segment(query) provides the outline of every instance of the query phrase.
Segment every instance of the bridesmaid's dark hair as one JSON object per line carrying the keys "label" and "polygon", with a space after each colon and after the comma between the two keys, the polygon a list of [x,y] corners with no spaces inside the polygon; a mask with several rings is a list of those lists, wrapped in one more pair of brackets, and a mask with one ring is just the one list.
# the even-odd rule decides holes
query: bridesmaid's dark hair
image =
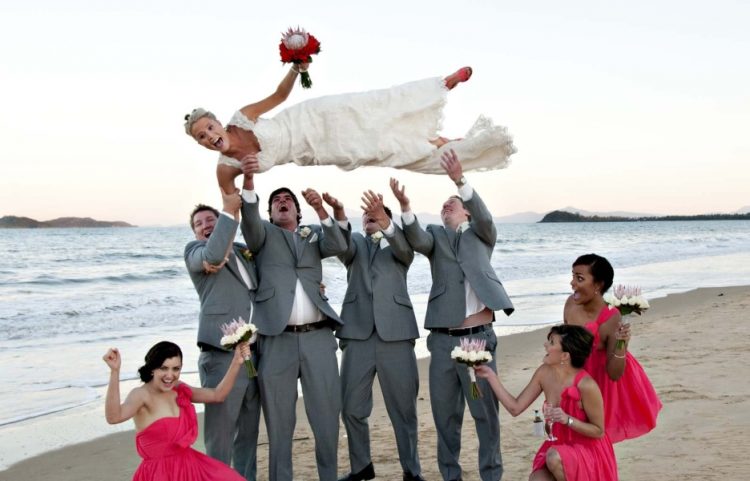
{"label": "bridesmaid's dark hair", "polygon": [[165,360],[174,357],[178,357],[182,360],[183,357],[182,352],[178,345],[168,341],[161,341],[153,346],[147,353],[145,357],[145,364],[138,369],[139,376],[143,383],[147,383],[153,379],[153,371],[162,366]]}
{"label": "bridesmaid's dark hair", "polygon": [[607,259],[596,254],[591,253],[578,257],[571,267],[574,267],[582,265],[589,266],[590,270],[595,282],[600,282],[603,284],[601,294],[603,294],[612,286],[614,275],[614,271],[612,266]]}
{"label": "bridesmaid's dark hair", "polygon": [[561,337],[561,343],[562,351],[570,354],[571,365],[576,368],[582,368],[591,352],[593,347],[594,336],[584,327],[566,324],[551,327],[547,337],[548,341],[554,333]]}

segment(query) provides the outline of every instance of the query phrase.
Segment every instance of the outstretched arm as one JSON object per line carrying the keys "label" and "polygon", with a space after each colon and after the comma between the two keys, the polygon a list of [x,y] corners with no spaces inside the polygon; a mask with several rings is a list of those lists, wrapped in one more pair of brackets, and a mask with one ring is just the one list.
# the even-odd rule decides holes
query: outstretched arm
{"label": "outstretched arm", "polygon": [[[357,250],[356,243],[352,241],[350,225],[344,209],[343,203],[333,196],[326,192],[322,196],[324,201],[333,208],[334,217],[339,224],[339,227],[344,235],[347,246],[346,250],[344,252],[337,254],[338,259],[347,267],[353,260]],[[325,294],[324,289],[322,289],[320,293]]]}
{"label": "outstretched arm", "polygon": [[259,204],[259,199],[257,195],[254,191],[254,175],[259,169],[259,163],[255,154],[251,154],[242,159],[243,181],[241,230],[248,248],[251,252],[256,253],[260,250],[265,241],[266,233],[264,224],[260,217]]}
{"label": "outstretched arm", "polygon": [[370,216],[376,220],[380,229],[386,236],[391,249],[391,253],[399,262],[408,267],[412,263],[414,256],[414,251],[406,240],[402,231],[392,223],[385,210],[382,195],[369,190],[364,192],[361,199],[363,203],[362,209]]}
{"label": "outstretched arm", "polygon": [[[328,193],[324,194],[328,204],[332,206],[336,217],[336,224],[330,217],[323,204],[323,198],[318,192],[313,189],[304,189],[302,193],[304,200],[311,206],[318,216],[323,234],[322,238],[318,243],[318,248],[322,258],[336,256],[345,252],[350,241],[349,225],[344,212],[344,208],[342,203]],[[341,222],[345,222],[347,226],[346,230],[341,227]]]}
{"label": "outstretched arm", "polygon": [[119,376],[121,364],[121,357],[118,348],[110,348],[103,358],[105,362],[110,368],[110,377],[105,400],[105,415],[106,421],[110,424],[117,424],[126,421],[134,416],[145,403],[145,398],[141,389],[139,388],[134,389],[127,397],[124,403],[120,404]]}
{"label": "outstretched arm", "polygon": [[410,201],[405,192],[405,186],[401,186],[396,178],[390,178],[390,185],[392,192],[399,202],[402,213],[403,230],[407,240],[414,250],[428,257],[434,248],[434,238],[421,227],[418,222],[410,207]]}
{"label": "outstretched arm", "polygon": [[236,188],[233,193],[229,194],[222,192],[224,214],[220,214],[212,233],[206,242],[194,241],[186,246],[184,254],[186,265],[191,272],[199,272],[203,271],[209,274],[217,272],[224,264],[232,246],[237,229],[241,204],[241,198]]}
{"label": "outstretched arm", "polygon": [[509,413],[515,417],[525,411],[538,397],[542,393],[541,376],[540,372],[543,366],[537,369],[529,383],[520,394],[516,397],[509,393],[500,381],[497,375],[488,365],[483,364],[474,367],[477,376],[482,378],[487,379],[496,397]]}
{"label": "outstretched arm", "polygon": [[260,116],[273,109],[282,103],[287,99],[293,88],[299,72],[307,70],[309,64],[303,63],[298,66],[296,65],[292,66],[280,83],[273,94],[258,102],[247,105],[241,109],[241,112],[249,119],[255,122]]}
{"label": "outstretched arm", "polygon": [[242,174],[241,170],[225,164],[217,165],[216,173],[219,186],[222,192],[231,192],[235,190],[235,179]]}
{"label": "outstretched arm", "polygon": [[250,348],[248,343],[241,343],[235,349],[234,356],[226,373],[216,388],[192,388],[192,402],[201,403],[216,403],[223,402],[229,394],[234,385],[238,373],[244,361],[244,358],[250,356]]}
{"label": "outstretched arm", "polygon": [[497,238],[497,231],[491,214],[482,200],[471,187],[467,183],[462,170],[462,166],[455,152],[451,149],[442,154],[441,159],[441,165],[449,177],[456,185],[459,189],[459,194],[466,209],[471,214],[471,225],[474,231],[481,240],[486,244],[490,246],[494,246]]}
{"label": "outstretched arm", "polygon": [[[600,335],[605,339],[607,352],[607,373],[611,380],[616,381],[621,378],[625,371],[627,347],[630,336],[630,326],[622,324],[622,317],[619,312],[615,312],[605,323],[600,326]],[[619,349],[617,349],[617,343],[619,339],[623,339],[626,343]]]}

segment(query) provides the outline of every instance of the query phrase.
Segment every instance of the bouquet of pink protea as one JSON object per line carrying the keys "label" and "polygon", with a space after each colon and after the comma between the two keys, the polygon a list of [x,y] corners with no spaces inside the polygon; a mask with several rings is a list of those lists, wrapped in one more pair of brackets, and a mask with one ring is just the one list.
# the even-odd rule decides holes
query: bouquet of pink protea
{"label": "bouquet of pink protea", "polygon": [[454,347],[451,353],[451,358],[462,364],[466,364],[471,381],[471,398],[474,399],[480,398],[481,394],[476,381],[476,375],[473,366],[493,360],[490,352],[485,350],[486,346],[486,340],[461,338],[459,346]]}
{"label": "bouquet of pink protea", "polygon": [[[227,349],[235,349],[238,344],[245,342],[253,342],[258,328],[254,324],[245,322],[241,317],[233,321],[220,325],[223,336],[220,341],[221,345]],[[257,372],[250,356],[245,358],[245,365],[249,378],[257,377]]]}
{"label": "bouquet of pink protea", "polygon": [[[605,297],[605,302],[618,309],[623,317],[627,316],[634,313],[640,315],[647,310],[650,306],[648,302],[642,295],[640,287],[635,286],[618,285],[614,287],[611,295]],[[616,344],[617,349],[623,348],[625,341],[621,339]]]}

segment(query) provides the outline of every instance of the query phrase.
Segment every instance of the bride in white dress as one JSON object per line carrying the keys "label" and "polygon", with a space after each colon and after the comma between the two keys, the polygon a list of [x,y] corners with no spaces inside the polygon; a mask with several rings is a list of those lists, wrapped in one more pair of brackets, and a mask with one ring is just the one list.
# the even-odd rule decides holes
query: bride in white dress
{"label": "bride in white dress", "polygon": [[[220,153],[217,175],[220,187],[226,192],[234,191],[234,179],[241,174],[241,161],[245,156],[257,154],[261,173],[275,166],[292,162],[301,166],[318,165],[335,165],[347,171],[362,166],[394,167],[429,174],[445,174],[439,163],[445,143],[461,157],[464,170],[492,170],[506,167],[510,157],[516,150],[505,127],[497,126],[487,117],[480,116],[463,139],[450,141],[436,134],[440,130],[447,93],[459,83],[468,81],[473,71],[467,66],[444,78],[435,77],[399,85],[386,89],[319,97],[288,107],[269,120],[259,117],[285,101],[293,87],[299,71],[297,66],[293,66],[272,95],[256,103],[250,104],[237,111],[224,128],[212,113],[200,108],[185,116],[185,131],[204,147]],[[308,66],[303,64],[298,67],[304,71]]]}

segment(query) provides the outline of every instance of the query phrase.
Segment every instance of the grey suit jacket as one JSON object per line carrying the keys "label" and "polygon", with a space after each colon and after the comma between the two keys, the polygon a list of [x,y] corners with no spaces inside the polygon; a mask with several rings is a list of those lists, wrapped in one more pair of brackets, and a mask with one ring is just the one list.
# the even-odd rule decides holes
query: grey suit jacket
{"label": "grey suit jacket", "polygon": [[394,224],[395,231],[394,236],[388,239],[388,247],[382,249],[368,238],[358,233],[353,234],[348,250],[338,258],[347,266],[348,285],[341,312],[341,317],[344,321],[344,326],[337,331],[337,338],[367,340],[375,328],[383,341],[398,341],[419,338],[419,333],[413,308],[407,290],[407,272],[414,256],[413,250],[408,244],[401,229]]}
{"label": "grey suit jacket", "polygon": [[259,286],[256,294],[253,321],[261,335],[273,336],[280,334],[286,326],[290,317],[295,294],[296,282],[299,278],[305,292],[320,311],[328,318],[339,324],[343,324],[338,315],[327,302],[327,297],[319,291],[322,278],[322,259],[340,254],[346,250],[350,235],[349,231],[343,229],[334,221],[332,227],[309,225],[311,233],[306,237],[298,254],[293,233],[260,218],[259,202],[249,203],[243,201],[241,230],[248,246],[255,256],[259,280]]}
{"label": "grey suit jacket", "polygon": [[452,328],[460,326],[466,316],[465,288],[464,279],[468,280],[481,302],[494,311],[502,310],[509,316],[515,309],[490,262],[496,240],[497,234],[491,214],[475,190],[470,200],[463,203],[471,215],[470,227],[462,233],[456,246],[456,232],[437,225],[428,225],[424,231],[416,221],[404,227],[406,238],[415,250],[427,256],[430,260],[433,283],[429,297],[424,328]]}
{"label": "grey suit jacket", "polygon": [[[219,348],[222,335],[220,325],[240,317],[248,321],[252,310],[252,298],[255,291],[249,291],[233,259],[229,260],[219,272],[212,274],[205,274],[203,268],[203,261],[213,264],[220,264],[225,256],[227,246],[235,235],[238,223],[224,215],[220,215],[213,232],[207,241],[192,241],[185,246],[184,257],[186,266],[199,297],[201,306],[199,315],[198,342],[203,343]],[[240,251],[246,246],[234,242],[234,252],[238,260],[243,263],[254,286],[259,285],[254,262],[245,260]]]}

